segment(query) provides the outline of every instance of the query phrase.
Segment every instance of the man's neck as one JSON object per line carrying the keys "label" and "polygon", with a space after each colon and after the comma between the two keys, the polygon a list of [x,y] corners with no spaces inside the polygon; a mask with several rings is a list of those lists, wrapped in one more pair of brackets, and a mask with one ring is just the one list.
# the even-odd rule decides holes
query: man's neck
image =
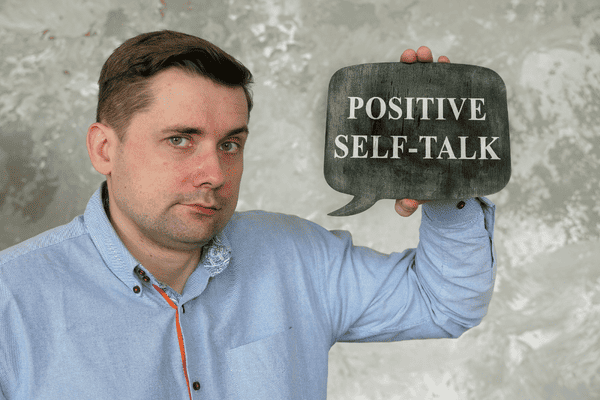
{"label": "man's neck", "polygon": [[125,245],[131,253],[142,265],[146,269],[159,281],[167,285],[177,292],[181,294],[189,277],[195,270],[200,260],[202,249],[188,253],[184,253],[176,251],[166,251],[163,249],[156,249],[150,252],[146,246],[144,249],[139,249],[132,243],[128,243],[124,240]]}
{"label": "man's neck", "polygon": [[202,252],[202,248],[189,251],[185,251],[163,248],[143,237],[138,237],[132,240],[132,236],[123,231],[113,224],[117,233],[129,251],[142,265],[146,269],[159,281],[167,285],[177,292],[181,294],[189,277],[194,271],[199,263]]}
{"label": "man's neck", "polygon": [[128,250],[142,265],[147,270],[159,281],[167,285],[177,292],[181,294],[190,275],[194,272],[201,258],[203,247],[187,250],[172,249],[166,248],[141,235],[134,230],[127,230],[127,226],[120,226],[113,221],[110,211],[108,196],[105,198],[103,193],[103,203],[107,216],[120,239]]}

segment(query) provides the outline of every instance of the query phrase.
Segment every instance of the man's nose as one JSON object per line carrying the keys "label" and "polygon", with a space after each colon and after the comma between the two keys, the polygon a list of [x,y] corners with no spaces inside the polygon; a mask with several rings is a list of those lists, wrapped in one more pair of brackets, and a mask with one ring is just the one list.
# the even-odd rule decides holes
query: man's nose
{"label": "man's nose", "polygon": [[195,187],[200,187],[205,186],[211,188],[217,188],[224,184],[225,176],[225,169],[217,149],[210,150],[204,151],[196,157],[195,156],[193,167],[193,177],[192,182]]}

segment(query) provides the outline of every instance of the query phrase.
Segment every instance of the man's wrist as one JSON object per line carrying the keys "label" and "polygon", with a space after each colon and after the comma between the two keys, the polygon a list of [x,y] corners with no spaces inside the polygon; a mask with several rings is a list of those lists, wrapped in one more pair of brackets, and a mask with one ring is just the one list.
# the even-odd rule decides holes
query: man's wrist
{"label": "man's wrist", "polygon": [[467,198],[465,199],[437,200],[426,203],[422,205],[423,218],[426,218],[436,225],[447,227],[472,223],[478,220],[483,215],[481,206],[478,200],[474,198]]}

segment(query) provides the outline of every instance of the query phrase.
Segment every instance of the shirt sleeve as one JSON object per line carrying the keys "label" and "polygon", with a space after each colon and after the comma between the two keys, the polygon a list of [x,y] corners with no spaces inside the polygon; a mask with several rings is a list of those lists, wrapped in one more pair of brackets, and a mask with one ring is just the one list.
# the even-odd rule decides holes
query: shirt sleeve
{"label": "shirt sleeve", "polygon": [[328,262],[325,288],[327,309],[332,328],[333,341],[390,341],[414,339],[458,337],[468,329],[478,325],[486,313],[493,290],[496,266],[493,242],[494,205],[484,197],[465,201],[465,206],[459,209],[456,201],[436,201],[422,205],[422,218],[418,248],[385,255],[364,247],[352,245],[351,235],[343,231],[332,231],[337,240],[326,241]]}

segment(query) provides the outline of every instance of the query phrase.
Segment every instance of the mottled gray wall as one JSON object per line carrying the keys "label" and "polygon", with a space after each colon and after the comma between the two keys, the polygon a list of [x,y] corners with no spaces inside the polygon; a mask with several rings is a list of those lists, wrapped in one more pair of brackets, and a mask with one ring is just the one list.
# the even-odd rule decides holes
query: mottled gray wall
{"label": "mottled gray wall", "polygon": [[82,212],[89,197],[104,178],[91,169],[84,143],[86,128],[94,119],[98,75],[103,61],[123,40],[141,32],[167,28],[191,33],[213,41],[240,59],[255,72],[255,102],[239,209],[282,211],[306,217],[331,229],[349,229],[357,242],[387,251],[414,246],[418,239],[419,216],[404,220],[394,214],[391,201],[382,201],[362,215],[338,219],[325,216],[350,200],[326,186],[322,173],[326,96],[329,77],[339,68],[357,63],[396,61],[405,48],[428,45],[436,55],[447,54],[453,62],[485,66],[501,74],[508,87],[513,169],[511,183],[501,192],[490,197],[498,204],[496,233],[499,262],[496,292],[485,323],[455,341],[431,341],[365,345],[337,344],[331,351],[329,394],[332,399],[584,399],[600,397],[600,200],[600,2],[596,0],[426,0],[255,0],[251,1],[165,0],[156,1],[128,0],[0,0],[0,250],[67,221]]}

